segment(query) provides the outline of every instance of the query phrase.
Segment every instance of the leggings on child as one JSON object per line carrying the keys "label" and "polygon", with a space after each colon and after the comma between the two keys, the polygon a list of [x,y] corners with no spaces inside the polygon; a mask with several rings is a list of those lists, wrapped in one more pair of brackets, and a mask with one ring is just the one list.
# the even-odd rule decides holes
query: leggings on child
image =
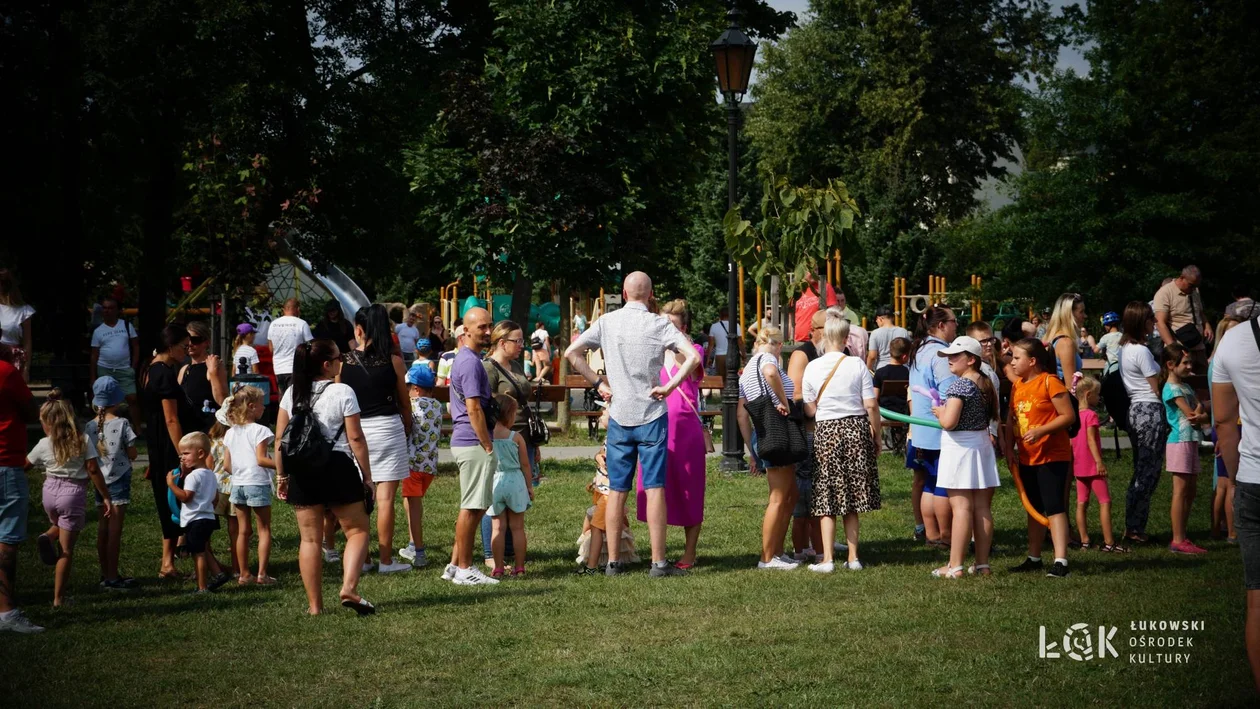
{"label": "leggings on child", "polygon": [[1159,482],[1163,467],[1167,431],[1163,416],[1163,405],[1159,403],[1141,402],[1131,404],[1129,411],[1130,437],[1134,459],[1134,469],[1126,500],[1126,529],[1141,534],[1145,533],[1151,498]]}

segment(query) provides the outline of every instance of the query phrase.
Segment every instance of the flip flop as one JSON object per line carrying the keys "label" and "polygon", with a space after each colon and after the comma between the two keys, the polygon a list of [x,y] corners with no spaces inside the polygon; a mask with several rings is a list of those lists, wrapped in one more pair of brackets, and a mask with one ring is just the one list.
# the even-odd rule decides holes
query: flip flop
{"label": "flip flop", "polygon": [[354,610],[360,616],[373,615],[376,611],[375,606],[361,596],[357,601],[352,599],[342,599],[341,606]]}
{"label": "flip flop", "polygon": [[684,570],[689,570],[695,566],[695,563],[688,563],[676,562],[674,565],[676,568]]}
{"label": "flip flop", "polygon": [[185,575],[177,569],[165,572],[160,572],[158,576],[160,580],[180,581],[185,580]]}
{"label": "flip flop", "polygon": [[268,575],[256,576],[254,583],[261,586],[270,586],[278,583],[277,579]]}

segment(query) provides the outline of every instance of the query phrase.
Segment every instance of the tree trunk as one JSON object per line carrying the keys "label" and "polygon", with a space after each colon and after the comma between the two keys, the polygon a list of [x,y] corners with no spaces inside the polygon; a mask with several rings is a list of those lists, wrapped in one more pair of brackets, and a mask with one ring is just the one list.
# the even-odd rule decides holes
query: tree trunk
{"label": "tree trunk", "polygon": [[532,280],[517,274],[513,287],[510,319],[520,325],[527,340],[526,345],[526,352],[530,351],[528,341],[529,336],[534,330],[532,322],[528,322],[534,285]]}
{"label": "tree trunk", "polygon": [[164,118],[160,110],[153,116],[154,122],[148,134],[149,177],[145,202],[143,226],[143,264],[139,290],[139,318],[140,359],[142,364],[149,359],[152,351],[156,347],[166,316],[166,291],[170,280],[168,272],[168,248],[173,230],[173,217],[175,197],[174,186],[177,180],[175,153]]}

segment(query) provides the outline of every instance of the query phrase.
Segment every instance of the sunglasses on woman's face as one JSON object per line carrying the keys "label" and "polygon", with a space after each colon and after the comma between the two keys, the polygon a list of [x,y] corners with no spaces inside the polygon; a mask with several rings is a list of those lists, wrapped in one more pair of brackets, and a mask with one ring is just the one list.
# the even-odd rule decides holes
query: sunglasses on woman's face
{"label": "sunglasses on woman's face", "polygon": [[198,336],[190,336],[189,343],[193,345],[200,345],[206,343],[207,338]]}

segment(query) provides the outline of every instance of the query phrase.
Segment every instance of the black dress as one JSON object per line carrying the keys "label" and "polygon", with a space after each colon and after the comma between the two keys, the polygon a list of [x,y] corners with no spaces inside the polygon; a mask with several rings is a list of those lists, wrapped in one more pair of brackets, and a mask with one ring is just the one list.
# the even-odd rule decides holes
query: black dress
{"label": "black dress", "polygon": [[209,432],[215,422],[215,417],[218,407],[213,397],[213,390],[208,374],[207,364],[203,362],[199,364],[188,364],[180,385],[190,405],[193,416],[190,422],[191,426],[185,425],[185,433],[192,431]]}
{"label": "black dress", "polygon": [[166,477],[169,472],[179,467],[178,452],[167,431],[162,402],[166,400],[176,400],[181,428],[186,432],[197,430],[198,417],[178,382],[176,370],[163,362],[155,362],[148,368],[147,377],[141,395],[145,414],[146,434],[150,462],[148,476],[151,485],[164,539],[177,539],[181,533],[180,525],[172,517],[168,502]]}

